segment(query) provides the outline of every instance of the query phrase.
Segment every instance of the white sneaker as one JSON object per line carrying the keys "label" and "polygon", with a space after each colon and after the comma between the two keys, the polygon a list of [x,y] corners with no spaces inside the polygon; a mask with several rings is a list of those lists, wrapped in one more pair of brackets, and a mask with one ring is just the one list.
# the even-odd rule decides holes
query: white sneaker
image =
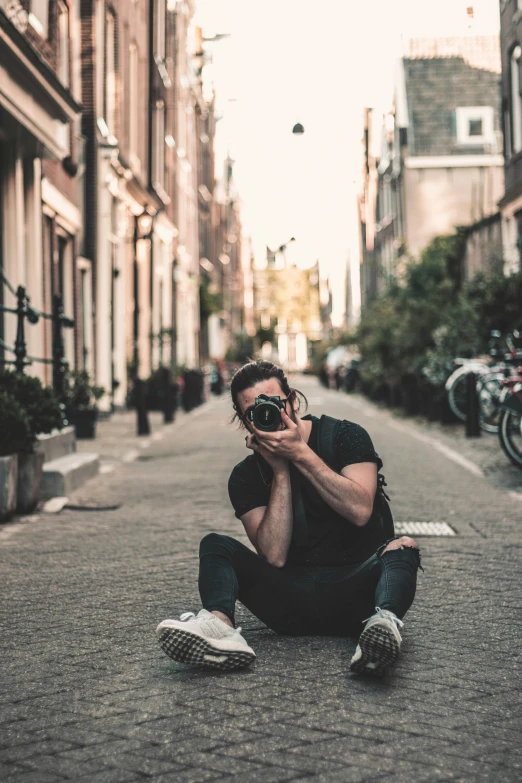
{"label": "white sneaker", "polygon": [[247,666],[257,657],[241,634],[241,628],[234,629],[203,608],[197,616],[191,612],[182,614],[179,621],[168,619],[160,623],[156,630],[161,648],[167,655],[177,661],[192,664],[200,664],[211,668],[229,671]]}
{"label": "white sneaker", "polygon": [[351,660],[350,667],[352,672],[383,675],[389,667],[396,663],[399,656],[402,641],[399,630],[404,624],[394,613],[377,607],[374,615],[368,619],[359,639],[359,643]]}

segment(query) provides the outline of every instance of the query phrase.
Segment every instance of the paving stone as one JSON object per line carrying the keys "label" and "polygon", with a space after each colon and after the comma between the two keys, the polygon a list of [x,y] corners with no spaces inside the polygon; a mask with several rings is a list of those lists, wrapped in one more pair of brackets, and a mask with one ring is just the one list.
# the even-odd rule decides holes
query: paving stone
{"label": "paving stone", "polygon": [[[228,426],[228,401],[217,400],[178,427],[179,421],[146,451],[150,460],[121,463],[122,455],[137,446],[134,415],[118,414],[101,425],[96,447],[102,460],[117,465],[113,472],[98,476],[71,496],[70,504],[121,505],[113,511],[81,512],[66,508],[37,525],[24,525],[15,536],[0,543],[2,590],[0,621],[4,649],[0,674],[0,780],[34,783],[69,780],[93,783],[131,783],[145,779],[173,783],[202,783],[206,781],[342,783],[425,783],[514,783],[520,780],[521,689],[513,674],[518,664],[520,583],[516,553],[520,545],[520,515],[512,509],[515,475],[493,440],[466,441],[460,430],[409,420],[406,427],[435,439],[481,465],[486,477],[473,476],[428,444],[394,427],[398,417],[361,399],[318,388],[313,378],[298,381],[311,398],[323,397],[323,412],[357,421],[368,429],[381,456],[396,519],[448,523],[458,533],[453,539],[419,538],[425,572],[419,575],[417,598],[405,619],[403,652],[395,672],[382,680],[355,679],[348,670],[356,639],[276,636],[241,606],[237,617],[258,656],[255,667],[227,676],[172,662],[158,648],[153,631],[158,621],[198,608],[197,551],[201,537],[213,530],[247,540],[227,501],[227,481],[230,470],[244,455],[244,445],[236,430]],[[152,419],[157,430],[162,416]]]}
{"label": "paving stone", "polygon": [[144,780],[143,776],[137,776],[131,771],[120,769],[109,769],[107,770],[98,770],[96,773],[74,778],[75,783],[132,783],[139,780],[142,781]]}
{"label": "paving stone", "polygon": [[23,772],[16,772],[13,776],[7,775],[1,779],[4,781],[13,781],[13,783],[63,783],[64,777],[46,773],[30,771],[30,772],[25,771]]}

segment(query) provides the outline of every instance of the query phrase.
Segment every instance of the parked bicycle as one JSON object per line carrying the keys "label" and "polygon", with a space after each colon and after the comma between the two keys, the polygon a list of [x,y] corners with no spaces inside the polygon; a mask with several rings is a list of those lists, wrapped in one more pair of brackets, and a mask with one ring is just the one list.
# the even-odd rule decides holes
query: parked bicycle
{"label": "parked bicycle", "polygon": [[513,464],[522,468],[522,366],[519,366],[515,375],[503,381],[499,403],[500,410],[499,429],[499,439],[503,450]]}
{"label": "parked bicycle", "polygon": [[[494,434],[498,433],[500,417],[500,394],[503,382],[516,372],[516,366],[522,359],[522,350],[515,346],[514,341],[520,336],[518,330],[508,334],[504,339],[505,345],[499,346],[502,337],[500,331],[494,330],[490,333],[490,359],[485,358],[461,359],[454,360],[460,365],[448,379],[445,386],[448,396],[448,403],[455,416],[462,421],[467,421],[467,376],[472,371],[476,377],[476,386],[480,409],[480,426],[483,431]],[[491,359],[497,359],[502,355],[504,360],[491,363]]]}

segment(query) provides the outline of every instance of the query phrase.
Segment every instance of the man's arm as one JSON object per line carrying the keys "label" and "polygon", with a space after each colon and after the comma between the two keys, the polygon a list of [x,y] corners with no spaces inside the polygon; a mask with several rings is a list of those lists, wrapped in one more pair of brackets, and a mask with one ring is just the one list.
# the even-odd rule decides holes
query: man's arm
{"label": "man's arm", "polygon": [[312,484],[324,500],[331,508],[357,527],[363,527],[369,520],[372,513],[374,500],[377,487],[377,467],[375,463],[369,462],[355,464],[346,466],[339,475],[335,472],[318,457],[306,444],[300,455],[294,460],[294,464]]}
{"label": "man's arm", "polygon": [[290,475],[288,465],[286,469],[274,472],[269,503],[267,507],[260,507],[252,510],[243,515],[241,519],[250,540],[260,554],[264,556],[269,563],[277,567],[281,567],[285,565],[292,537],[293,521]]}
{"label": "man's arm", "polygon": [[377,466],[372,461],[347,465],[339,475],[328,467],[302,439],[297,425],[282,411],[281,416],[286,428],[282,431],[272,432],[255,432],[257,439],[262,445],[267,455],[291,460],[296,466],[309,480],[325,501],[331,508],[357,527],[363,527],[371,517],[377,485]]}

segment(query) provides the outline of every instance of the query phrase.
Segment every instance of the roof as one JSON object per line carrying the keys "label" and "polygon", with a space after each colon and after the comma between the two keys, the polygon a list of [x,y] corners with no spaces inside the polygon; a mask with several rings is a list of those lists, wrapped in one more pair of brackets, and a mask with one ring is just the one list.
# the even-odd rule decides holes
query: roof
{"label": "roof", "polygon": [[500,35],[484,36],[470,36],[464,36],[441,38],[413,38],[406,42],[404,57],[408,59],[462,57],[465,63],[474,68],[481,68],[499,74],[501,73]]}

